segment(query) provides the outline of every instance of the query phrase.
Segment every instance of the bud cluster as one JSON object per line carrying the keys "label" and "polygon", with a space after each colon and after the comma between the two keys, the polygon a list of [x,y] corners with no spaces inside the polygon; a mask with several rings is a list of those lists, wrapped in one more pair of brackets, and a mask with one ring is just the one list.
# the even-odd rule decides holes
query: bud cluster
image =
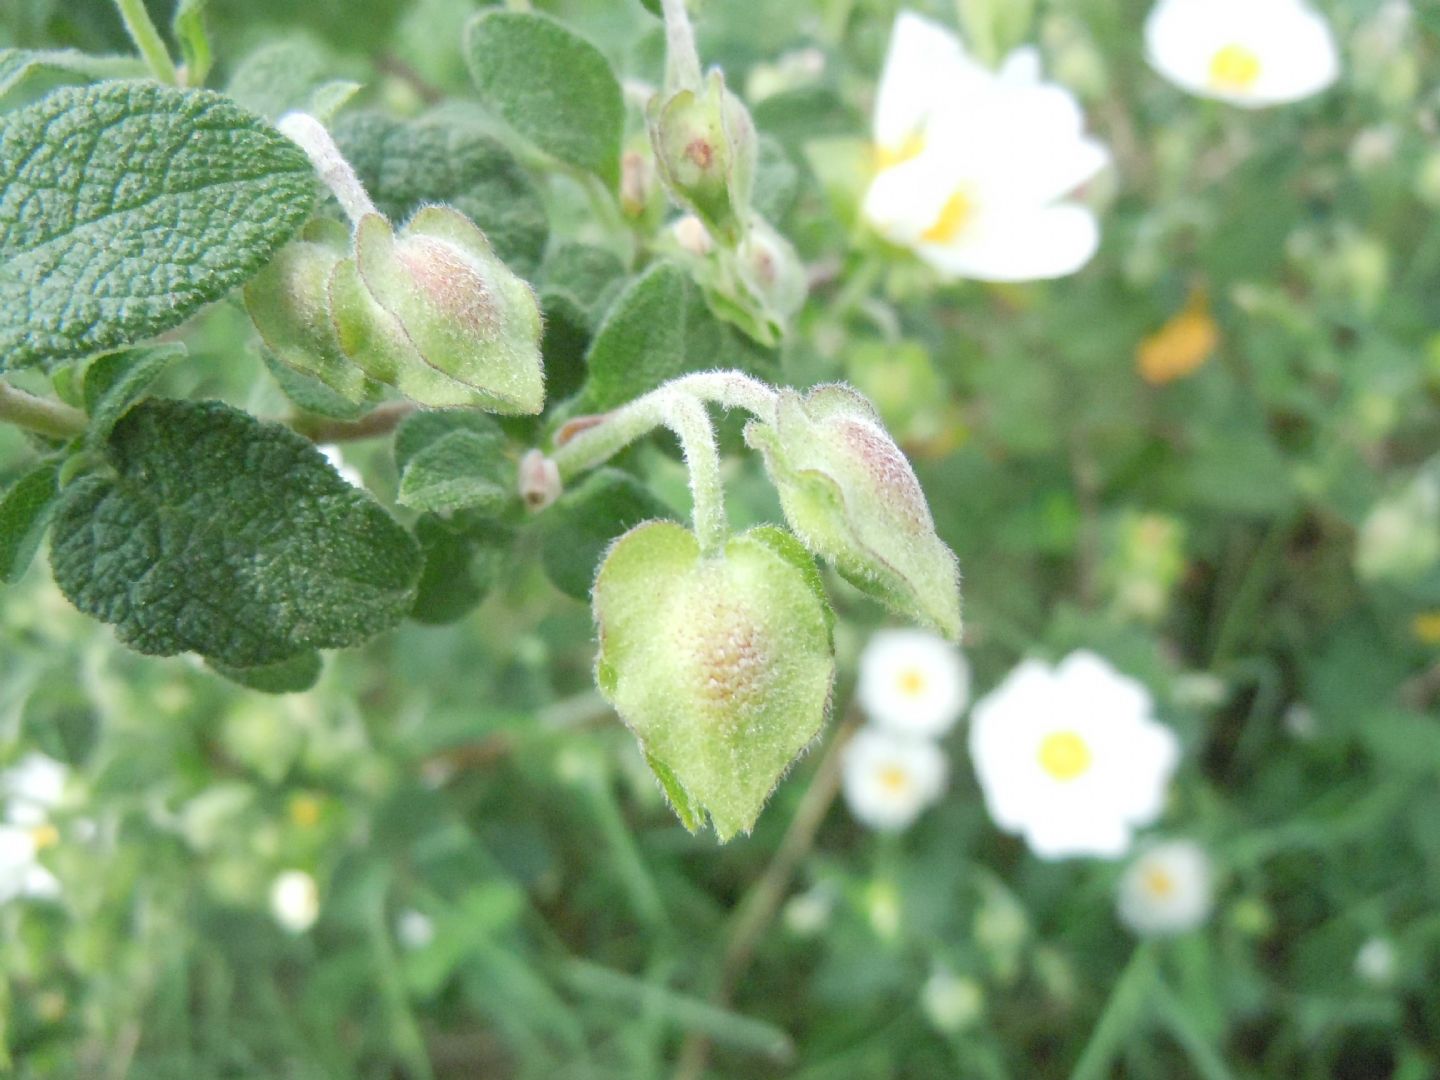
{"label": "bud cluster", "polygon": [[335,221],[315,221],[298,242],[290,244],[244,289],[247,308],[265,344],[282,363],[318,379],[351,401],[362,401],[378,382],[394,387],[419,404],[437,407],[470,406],[507,414],[538,414],[544,402],[540,312],[533,290],[497,257],[482,231],[461,212],[446,206],[423,206],[398,231],[375,207],[322,125],[306,114],[289,114],[279,127],[305,150],[351,220],[352,231]]}

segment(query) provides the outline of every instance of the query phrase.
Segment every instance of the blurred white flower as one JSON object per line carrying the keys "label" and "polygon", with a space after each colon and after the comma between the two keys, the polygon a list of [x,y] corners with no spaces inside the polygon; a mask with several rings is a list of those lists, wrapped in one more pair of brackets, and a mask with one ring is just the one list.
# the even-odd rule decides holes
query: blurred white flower
{"label": "blurred white flower", "polygon": [[38,860],[39,851],[59,841],[58,833],[52,825],[22,827],[14,825],[0,825],[0,905],[18,898],[51,899],[60,894],[60,883]]}
{"label": "blurred white flower", "polygon": [[872,635],[860,656],[857,700],[872,722],[897,733],[936,738],[950,729],[959,718],[969,700],[970,676],[968,665],[957,648],[939,636],[921,629],[881,630]]}
{"label": "blurred white flower", "polygon": [[842,767],[843,792],[851,813],[863,824],[879,830],[896,831],[909,827],[919,815],[942,795],[946,787],[948,768],[943,752],[934,743],[871,727],[857,732],[844,749]]}
{"label": "blurred white flower", "polygon": [[861,207],[866,220],[888,241],[910,248],[942,274],[995,281],[1022,281],[1056,277],[1075,272],[1092,257],[1098,245],[1098,226],[1092,211],[1078,204],[1059,201],[1092,177],[1109,161],[1105,147],[1084,135],[1084,116],[1074,96],[1062,87],[1041,81],[1039,55],[1032,47],[1015,50],[994,73],[969,58],[957,37],[939,25],[907,11],[896,19],[878,92],[872,130],[878,170]]}
{"label": "blurred white flower", "polygon": [[1326,21],[1303,0],[1159,0],[1146,22],[1145,33],[1150,62],[1163,76],[1189,92],[1250,108],[1293,102],[1314,95],[1331,85],[1339,74],[1339,59],[1335,41]]}
{"label": "blurred white flower", "polygon": [[1096,654],[1078,650],[1054,668],[1033,659],[1023,662],[973,709],[970,727],[970,750],[989,811],[1000,828],[1023,835],[1034,853],[1048,859],[1076,856],[1120,857],[1129,849],[1133,830],[1158,818],[1179,756],[1179,743],[1171,730],[1153,719],[1153,699],[1141,683],[1122,675]]}
{"label": "blurred white flower", "polygon": [[797,937],[805,938],[814,937],[823,931],[829,924],[834,906],[835,898],[833,889],[823,884],[818,884],[790,898],[782,910],[782,920],[787,929]]}
{"label": "blurred white flower", "polygon": [[1289,705],[1282,715],[1282,723],[1288,733],[1293,737],[1302,741],[1314,740],[1319,731],[1318,722],[1312,709],[1303,703],[1296,702]]}
{"label": "blurred white flower", "polygon": [[5,820],[12,824],[24,826],[42,826],[62,800],[70,771],[65,765],[41,753],[31,752],[13,766],[0,774],[0,793],[5,801]]}
{"label": "blurred white flower", "polygon": [[298,870],[286,870],[274,879],[270,892],[270,903],[272,914],[281,927],[292,934],[302,934],[311,928],[318,917],[320,905],[318,886],[311,874]]}
{"label": "blurred white flower", "polygon": [[427,947],[435,938],[435,930],[432,918],[415,909],[407,909],[399,914],[396,924],[396,935],[401,945],[410,951]]}
{"label": "blurred white flower", "polygon": [[921,1004],[926,1017],[937,1030],[947,1034],[953,1034],[971,1026],[980,1018],[984,1007],[984,993],[980,984],[973,978],[958,975],[939,967],[928,978],[921,991]]}
{"label": "blurred white flower", "polygon": [[1126,870],[1119,884],[1118,908],[1121,919],[1137,934],[1148,936],[1178,934],[1197,928],[1205,921],[1212,909],[1213,877],[1210,859],[1199,845],[1190,841],[1178,840],[1155,844],[1138,855]]}
{"label": "blurred white flower", "polygon": [[1384,987],[1389,985],[1395,977],[1397,965],[1397,958],[1395,948],[1389,940],[1379,937],[1372,937],[1365,942],[1357,952],[1355,959],[1355,972],[1363,980],[1377,987]]}
{"label": "blurred white flower", "polygon": [[1383,497],[1372,507],[1360,528],[1356,543],[1355,566],[1361,577],[1373,581],[1409,582],[1424,576],[1440,561],[1440,462],[1422,469],[1402,488]]}

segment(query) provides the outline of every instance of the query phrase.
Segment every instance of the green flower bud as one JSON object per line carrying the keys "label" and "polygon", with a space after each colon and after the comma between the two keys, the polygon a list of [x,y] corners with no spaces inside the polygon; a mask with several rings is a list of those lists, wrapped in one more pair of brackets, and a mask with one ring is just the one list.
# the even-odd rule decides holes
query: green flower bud
{"label": "green flower bud", "polygon": [[434,406],[474,405],[499,413],[535,414],[544,406],[543,371],[539,348],[541,326],[538,304],[532,290],[495,256],[482,232],[461,213],[445,206],[423,207],[397,235],[387,220],[377,214],[363,214],[355,228],[355,259],[337,264],[330,282],[331,309],[342,348],[354,362],[378,380],[392,384],[418,403]]}
{"label": "green flower bud", "polygon": [[677,200],[694,211],[715,233],[731,243],[737,242],[748,224],[757,153],[757,135],[747,109],[739,99],[725,88],[723,75],[718,69],[711,72],[700,90],[680,89],[662,103],[658,99],[652,104],[650,120],[651,136],[661,177]]}
{"label": "green flower bud", "polygon": [[790,527],[811,551],[831,562],[845,578],[897,612],[957,639],[961,626],[958,564],[953,553],[938,537],[924,494],[909,464],[866,399],[848,386],[834,384],[816,387],[803,396],[789,388],[779,391],[774,424],[751,420],[744,431],[747,443],[761,453]]}
{"label": "green flower bud", "polygon": [[316,378],[350,401],[358,403],[373,395],[373,384],[363,371],[353,365],[343,354],[330,317],[329,282],[336,265],[348,255],[349,233],[339,222],[320,218],[306,227],[304,238],[281,249],[277,256],[244,287],[245,306],[266,347],[284,364],[302,373]]}
{"label": "green flower bud", "polygon": [[834,673],[830,615],[813,562],[792,536],[774,527],[757,528],[728,541],[721,556],[703,558],[695,534],[672,522],[647,522],[624,534],[611,548],[600,569],[592,595],[599,638],[597,684],[634,734],[682,823],[693,833],[709,818],[721,842],[750,829],[779,779],[818,733],[826,715]]}

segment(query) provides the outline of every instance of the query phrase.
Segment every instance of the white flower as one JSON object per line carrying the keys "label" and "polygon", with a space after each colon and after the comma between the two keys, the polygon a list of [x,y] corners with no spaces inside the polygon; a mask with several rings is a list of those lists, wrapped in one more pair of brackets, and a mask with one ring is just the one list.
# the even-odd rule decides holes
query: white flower
{"label": "white flower", "polygon": [[1022,281],[1062,276],[1076,271],[1092,257],[1098,245],[1098,226],[1092,211],[1078,204],[1059,201],[1092,177],[1109,161],[1105,147],[1084,135],[1084,116],[1074,96],[1062,87],[1041,81],[1039,56],[1032,48],[1016,50],[993,74],[970,58],[953,33],[911,12],[902,12],[896,21],[877,96],[873,132],[879,169],[861,208],[866,219],[889,241],[910,248],[943,274],[995,281]]}
{"label": "white flower", "polygon": [[318,917],[320,904],[318,887],[311,874],[298,870],[287,870],[276,876],[270,891],[270,903],[272,914],[281,927],[293,934],[302,934],[311,928]]}
{"label": "white flower", "polygon": [[0,825],[0,904],[19,898],[52,899],[60,894],[59,881],[38,861],[39,852],[57,841],[59,836],[53,826],[21,827],[14,825]]}
{"label": "white flower", "polygon": [[842,767],[843,793],[852,814],[862,823],[879,830],[900,831],[911,825],[923,810],[935,802],[945,791],[948,769],[944,755],[936,745],[924,739],[915,739],[874,727],[858,731],[844,749]]}
{"label": "white flower", "polygon": [[33,827],[42,826],[62,800],[70,769],[40,752],[29,753],[12,767],[0,774],[0,792],[5,800],[5,819],[12,824]]}
{"label": "white flower", "polygon": [[435,939],[435,930],[433,922],[427,915],[415,909],[408,909],[400,913],[396,925],[396,934],[399,941],[406,949],[415,950],[428,946]]}
{"label": "white flower", "polygon": [[1337,48],[1328,24],[1303,0],[1160,0],[1146,22],[1145,33],[1150,62],[1163,76],[1192,93],[1251,108],[1292,102],[1314,95],[1334,83],[1340,69]]}
{"label": "white flower", "polygon": [[1171,730],[1152,719],[1153,700],[1142,684],[1115,671],[1106,661],[1087,651],[1077,651],[1054,668],[1035,660],[1025,661],[973,709],[970,728],[970,750],[990,814],[1001,829],[1022,834],[1036,855],[1049,859],[1083,855],[1116,858],[1128,851],[1133,830],[1157,818],[1179,758],[1179,743]]}
{"label": "white flower", "polygon": [[969,699],[970,677],[968,666],[959,651],[946,640],[926,630],[881,630],[872,635],[860,657],[857,699],[872,722],[898,733],[936,738],[950,729],[958,719]]}
{"label": "white flower", "polygon": [[1156,844],[1143,851],[1127,868],[1119,884],[1118,908],[1121,919],[1138,935],[1178,934],[1197,928],[1209,915],[1212,903],[1213,877],[1210,860],[1202,848],[1193,842],[1180,840]]}
{"label": "white flower", "polygon": [[808,938],[818,935],[829,925],[835,901],[833,889],[823,884],[817,884],[806,891],[789,898],[782,911],[782,920],[787,929],[797,937]]}
{"label": "white flower", "polygon": [[953,1034],[971,1026],[980,1018],[984,1007],[984,993],[980,984],[973,978],[957,975],[943,968],[937,968],[926,981],[921,992],[921,1007],[933,1026],[942,1033]]}
{"label": "white flower", "polygon": [[1388,986],[1396,976],[1397,958],[1395,948],[1389,940],[1379,937],[1374,937],[1367,940],[1357,952],[1355,959],[1355,972],[1361,979],[1377,987]]}

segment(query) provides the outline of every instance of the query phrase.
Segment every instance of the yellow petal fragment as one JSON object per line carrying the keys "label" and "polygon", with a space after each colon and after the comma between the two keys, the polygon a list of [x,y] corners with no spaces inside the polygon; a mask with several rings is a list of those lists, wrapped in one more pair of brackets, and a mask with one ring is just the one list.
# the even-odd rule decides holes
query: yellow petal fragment
{"label": "yellow petal fragment", "polygon": [[1137,366],[1142,378],[1154,385],[1162,385],[1193,373],[1209,358],[1219,344],[1219,328],[1209,309],[1208,298],[1203,290],[1196,290],[1183,310],[1172,318],[1157,331],[1140,342],[1136,354]]}

